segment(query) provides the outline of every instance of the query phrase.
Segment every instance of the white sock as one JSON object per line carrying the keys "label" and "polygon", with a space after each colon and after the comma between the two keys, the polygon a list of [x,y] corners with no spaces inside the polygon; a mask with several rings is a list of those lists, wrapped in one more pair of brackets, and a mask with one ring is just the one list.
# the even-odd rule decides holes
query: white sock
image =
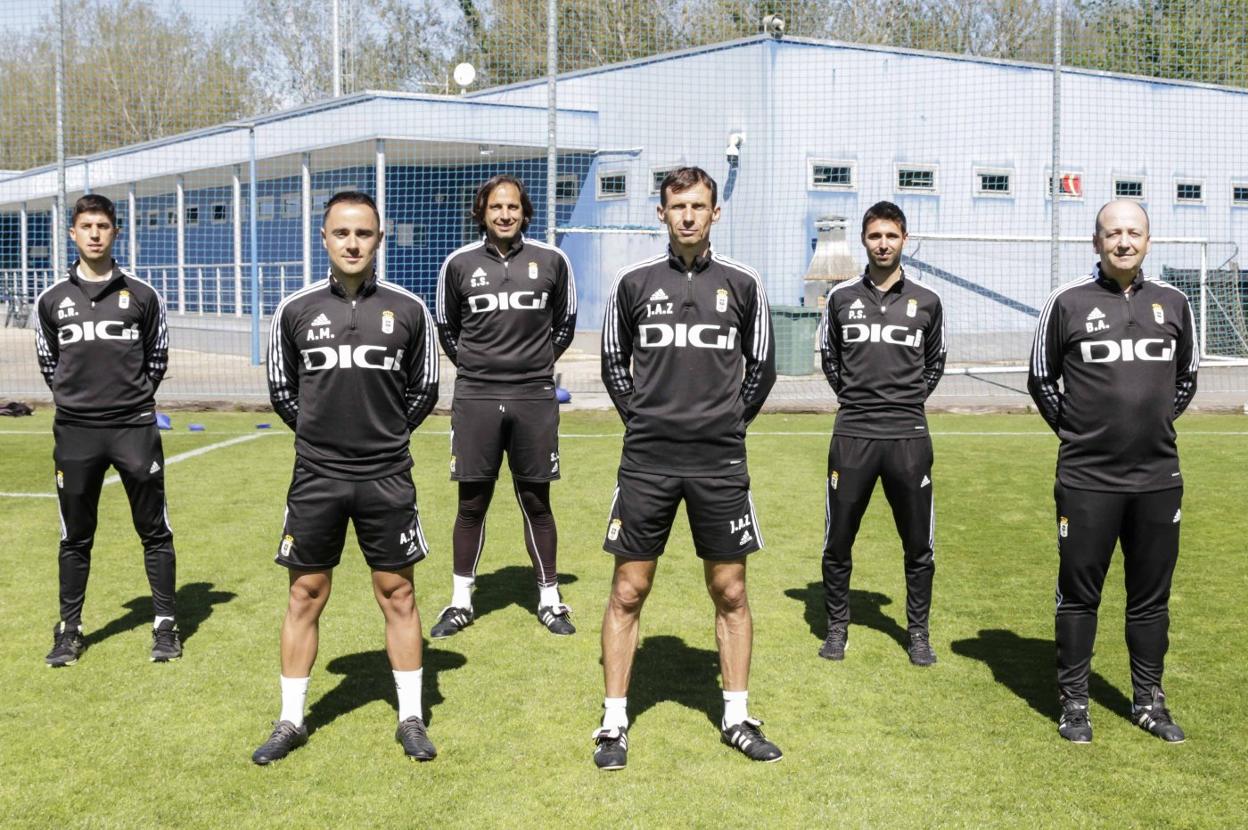
{"label": "white sock", "polygon": [[297,727],[302,725],[304,721],[304,709],[311,677],[291,678],[281,675],[282,708],[279,720],[289,721]]}
{"label": "white sock", "polygon": [[475,577],[465,577],[453,574],[453,592],[450,606],[472,610],[471,594],[475,581]]}
{"label": "white sock", "polygon": [[724,704],[724,714],[722,722],[722,729],[741,723],[748,718],[748,690],[730,691],[725,690],[723,694]]}
{"label": "white sock", "polygon": [[604,697],[604,713],[602,724],[603,728],[626,728],[629,723],[626,711],[627,697]]}
{"label": "white sock", "polygon": [[158,628],[163,621],[168,620],[172,622],[175,620],[172,616],[156,616],[154,620],[153,628]]}
{"label": "white sock", "polygon": [[542,587],[539,588],[539,607],[554,606],[561,606],[562,602],[557,585],[556,586]]}
{"label": "white sock", "polygon": [[410,671],[393,671],[398,702],[398,719],[400,723],[413,716],[423,719],[422,708],[422,688],[423,668]]}

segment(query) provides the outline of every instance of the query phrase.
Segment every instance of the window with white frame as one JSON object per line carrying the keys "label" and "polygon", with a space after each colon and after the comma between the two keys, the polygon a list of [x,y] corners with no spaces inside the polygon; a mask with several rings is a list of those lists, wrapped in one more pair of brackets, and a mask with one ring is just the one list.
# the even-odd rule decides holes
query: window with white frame
{"label": "window with white frame", "polygon": [[215,203],[210,206],[211,223],[217,224],[230,221],[231,216],[229,203]]}
{"label": "window with white frame", "polygon": [[1188,205],[1203,204],[1204,198],[1203,181],[1195,179],[1175,179],[1174,200],[1175,204]]}
{"label": "window with white frame", "polygon": [[933,165],[921,165],[905,164],[896,166],[896,190],[900,192],[935,193],[937,189],[937,167]]}
{"label": "window with white frame", "polygon": [[186,227],[198,226],[200,221],[200,207],[196,205],[190,205],[185,207],[185,215],[184,219]]}
{"label": "window with white frame", "polygon": [[301,206],[302,196],[300,192],[289,192],[282,195],[282,218],[291,219],[301,217]]}
{"label": "window with white frame", "polygon": [[679,166],[669,166],[665,167],[651,168],[649,194],[656,196],[661,194],[661,184],[669,173],[679,168]]}
{"label": "window with white frame", "polygon": [[146,216],[146,224],[150,227],[156,227],[160,225],[160,210],[148,210]]}
{"label": "window with white frame", "polygon": [[575,205],[579,198],[580,190],[580,180],[576,174],[560,174],[556,180],[555,196],[557,205]]}
{"label": "window with white frame", "polygon": [[856,171],[854,162],[844,161],[812,159],[808,161],[808,189],[815,190],[856,190]]}
{"label": "window with white frame", "polygon": [[168,226],[176,226],[178,221],[178,214],[176,208],[170,208],[166,210],[165,221]]}
{"label": "window with white frame", "polygon": [[257,207],[258,221],[269,221],[274,218],[276,211],[275,201],[273,197],[262,197],[257,199]]}
{"label": "window with white frame", "polygon": [[976,168],[974,174],[974,192],[976,196],[1005,197],[1010,197],[1014,195],[1012,186],[1013,180],[1012,176],[1013,170],[1006,168]]}
{"label": "window with white frame", "polygon": [[599,171],[597,178],[597,199],[601,200],[618,199],[626,198],[628,194],[627,185],[627,173],[620,171]]}
{"label": "window with white frame", "polygon": [[1143,178],[1135,177],[1115,177],[1114,182],[1114,197],[1117,199],[1131,199],[1139,201],[1143,201],[1145,197],[1145,183]]}
{"label": "window with white frame", "polygon": [[[1060,198],[1068,200],[1082,200],[1084,196],[1082,173],[1078,171],[1067,171],[1061,171],[1058,181]],[[1045,180],[1045,199],[1051,199],[1053,186],[1053,179],[1051,171],[1046,171]]]}
{"label": "window with white frame", "polygon": [[1232,183],[1232,204],[1237,207],[1248,207],[1248,181],[1236,181]]}

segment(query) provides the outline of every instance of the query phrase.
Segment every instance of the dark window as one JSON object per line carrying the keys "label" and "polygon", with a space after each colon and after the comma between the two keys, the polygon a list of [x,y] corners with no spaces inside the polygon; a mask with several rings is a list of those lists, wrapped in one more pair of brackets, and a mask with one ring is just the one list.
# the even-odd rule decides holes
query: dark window
{"label": "dark window", "polygon": [[230,218],[230,214],[229,205],[219,203],[211,205],[211,215],[213,223],[227,222]]}
{"label": "dark window", "polygon": [[575,176],[568,177],[562,176],[556,179],[556,204],[575,204],[578,199],[580,190],[580,183]]}
{"label": "dark window", "polygon": [[935,171],[928,169],[917,169],[899,168],[897,175],[897,187],[901,190],[935,190]]}
{"label": "dark window", "polygon": [[984,193],[999,194],[1007,194],[1011,192],[1010,181],[1010,175],[1007,173],[980,173],[978,176],[980,192]]}
{"label": "dark window", "polygon": [[811,171],[811,185],[815,187],[853,187],[853,167],[848,165],[814,164]]}
{"label": "dark window", "polygon": [[599,176],[599,198],[623,197],[627,195],[627,175],[624,173],[613,173]]}
{"label": "dark window", "polygon": [[1143,180],[1123,179],[1115,180],[1114,189],[1115,198],[1143,199],[1144,195],[1144,184]]}
{"label": "dark window", "polygon": [[1175,195],[1176,201],[1185,202],[1200,202],[1203,198],[1203,185],[1199,183],[1185,183],[1181,182],[1176,184],[1176,190]]}
{"label": "dark window", "polygon": [[195,226],[199,224],[199,216],[200,210],[199,206],[187,206],[185,209],[185,226]]}
{"label": "dark window", "polygon": [[1244,185],[1233,185],[1232,192],[1233,202],[1237,204],[1248,204],[1248,185]]}

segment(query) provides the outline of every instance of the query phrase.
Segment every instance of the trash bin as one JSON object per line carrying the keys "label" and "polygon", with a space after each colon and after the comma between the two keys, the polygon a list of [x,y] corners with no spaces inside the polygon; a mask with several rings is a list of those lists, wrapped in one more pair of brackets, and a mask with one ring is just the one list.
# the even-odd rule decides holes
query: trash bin
{"label": "trash bin", "polygon": [[803,306],[771,306],[771,315],[776,351],[776,367],[778,374],[791,375],[809,375],[817,372],[816,347],[815,341],[820,315],[818,310]]}

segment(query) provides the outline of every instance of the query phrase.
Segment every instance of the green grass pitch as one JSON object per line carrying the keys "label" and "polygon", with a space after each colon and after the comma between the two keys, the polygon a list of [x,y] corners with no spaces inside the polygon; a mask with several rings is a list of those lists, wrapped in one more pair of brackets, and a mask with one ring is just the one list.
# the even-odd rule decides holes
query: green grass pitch
{"label": "green grass pitch", "polygon": [[[633,727],[629,768],[609,775],[592,767],[590,734],[600,715],[599,627],[612,565],[600,548],[619,450],[619,421],[610,413],[569,413],[562,419],[564,480],[553,486],[565,594],[580,630],[573,638],[550,637],[534,617],[536,593],[509,484],[502,481],[490,517],[476,603],[480,619],[462,634],[427,646],[424,700],[439,758],[423,766],[406,760],[394,740],[393,687],[365,567],[351,536],[321,628],[321,649],[309,696],[311,742],[288,759],[263,770],[248,761],[279,709],[277,640],[286,592],[286,572],[273,564],[292,459],[292,440],[285,428],[169,466],[168,478],[186,658],[168,666],[148,663],[151,612],[139,549],[120,485],[105,487],[85,619],[90,647],[78,666],[54,671],[42,665],[56,617],[57,510],[53,499],[0,497],[0,825],[7,827],[795,827],[1243,827],[1248,810],[1248,666],[1243,611],[1248,582],[1245,482],[1248,418],[1190,414],[1178,422],[1186,483],[1183,544],[1174,585],[1167,691],[1188,743],[1169,747],[1130,724],[1120,556],[1110,571],[1093,671],[1094,745],[1070,746],[1057,737],[1051,617],[1056,564],[1052,486],[1056,441],[1035,416],[934,416],[937,558],[932,635],[941,662],[929,670],[909,666],[904,650],[902,559],[885,501],[878,490],[856,546],[850,649],[843,664],[816,658],[823,630],[819,576],[828,416],[763,416],[749,439],[750,469],[766,549],[750,561],[749,584],[756,631],[750,705],[786,756],[778,765],[754,765],[718,742],[720,702],[711,608],[681,515],[646,608],[630,703]],[[416,568],[416,585],[426,630],[449,597],[454,489],[447,479],[448,420],[433,417],[413,439],[414,472],[432,556]],[[50,415],[0,423],[0,492],[52,492]],[[272,415],[176,413],[166,457],[248,433]]]}

